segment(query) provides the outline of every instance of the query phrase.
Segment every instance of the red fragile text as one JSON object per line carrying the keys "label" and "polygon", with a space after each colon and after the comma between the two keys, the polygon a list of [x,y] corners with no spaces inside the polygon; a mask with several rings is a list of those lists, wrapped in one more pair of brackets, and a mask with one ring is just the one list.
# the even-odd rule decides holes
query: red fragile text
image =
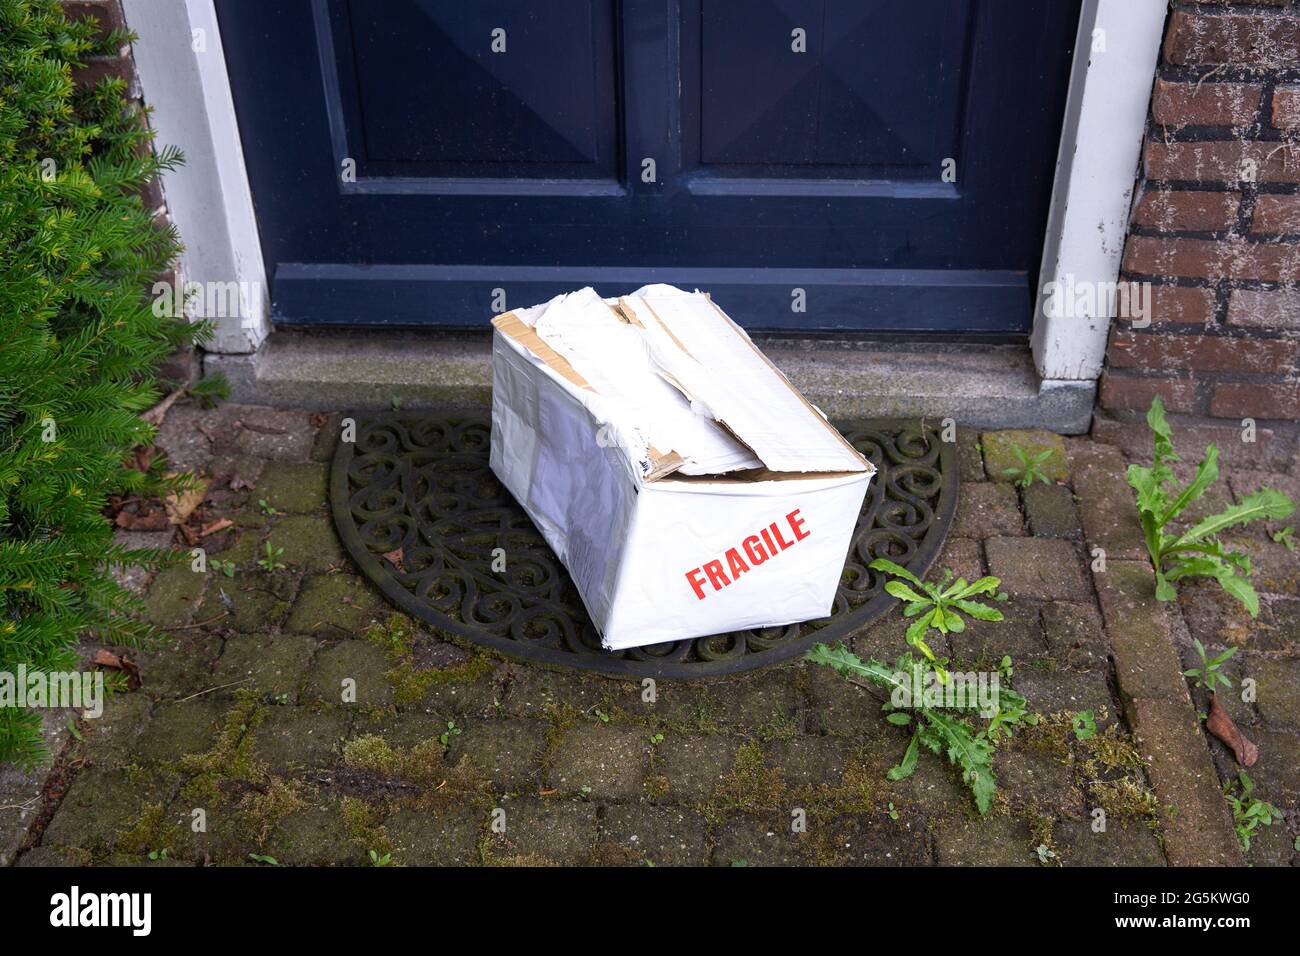
{"label": "red fragile text", "polygon": [[706,598],[704,587],[706,581],[716,592],[739,579],[741,575],[762,564],[779,553],[810,536],[810,532],[804,528],[805,521],[799,514],[799,508],[785,515],[784,521],[777,521],[743,539],[739,547],[728,548],[722,558],[709,561],[686,572],[685,576],[699,600]]}

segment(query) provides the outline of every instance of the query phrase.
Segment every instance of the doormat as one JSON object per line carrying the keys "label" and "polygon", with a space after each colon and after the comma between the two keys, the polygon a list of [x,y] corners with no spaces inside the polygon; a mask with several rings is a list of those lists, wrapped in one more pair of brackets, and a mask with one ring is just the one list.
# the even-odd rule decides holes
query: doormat
{"label": "doormat", "polygon": [[877,557],[887,557],[923,577],[938,554],[955,513],[959,479],[955,443],[942,442],[937,429],[915,420],[872,420],[836,422],[838,429],[878,468],[860,513],[832,614],[823,619],[777,627],[741,631],[613,652],[605,650],[566,571],[524,512],[489,470],[490,417],[487,410],[446,409],[415,412],[354,414],[355,441],[339,443],[332,463],[330,503],[342,543],[363,574],[400,610],[434,628],[517,659],[623,677],[702,678],[749,671],[801,654],[815,643],[848,638],[885,612],[895,599],[883,592],[884,577],[866,566]]}

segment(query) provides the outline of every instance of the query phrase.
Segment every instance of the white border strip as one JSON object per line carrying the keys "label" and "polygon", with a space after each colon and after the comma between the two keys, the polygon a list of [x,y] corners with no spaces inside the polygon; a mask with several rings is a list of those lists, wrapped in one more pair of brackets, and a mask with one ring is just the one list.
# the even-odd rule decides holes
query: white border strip
{"label": "white border strip", "polygon": [[[1079,315],[1075,310],[1058,317],[1047,313],[1042,288],[1049,283],[1114,283],[1118,276],[1167,6],[1164,0],[1085,0],[1081,18],[1040,275],[1040,287],[1031,342],[1036,366],[1043,380],[1091,380],[1099,377],[1104,360],[1111,314]],[[1113,305],[1113,297],[1096,296],[1102,306]]]}
{"label": "white border strip", "polygon": [[[185,244],[180,269],[185,281],[238,289],[238,309],[222,309],[229,314],[212,316],[216,329],[208,350],[229,353],[254,353],[270,331],[268,291],[255,215],[213,0],[189,0],[161,3],[156,0],[122,0],[127,25],[140,37],[133,49],[137,70],[160,145],[179,145],[186,159],[182,168],[165,175],[163,183],[169,212]],[[218,295],[207,294],[207,303],[222,298]]]}

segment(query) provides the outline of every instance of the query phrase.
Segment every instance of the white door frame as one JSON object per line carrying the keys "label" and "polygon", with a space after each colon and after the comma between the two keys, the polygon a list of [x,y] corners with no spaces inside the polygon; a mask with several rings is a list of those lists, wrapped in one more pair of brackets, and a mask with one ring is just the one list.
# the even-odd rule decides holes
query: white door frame
{"label": "white door frame", "polygon": [[[163,177],[169,211],[185,243],[181,271],[189,278],[210,283],[240,283],[240,314],[214,316],[217,329],[211,352],[254,353],[271,330],[264,263],[213,0],[122,0],[127,23],[141,38],[134,48],[137,68],[159,141],[181,147],[187,164]],[[1164,0],[1083,0],[1041,266],[1042,281],[1106,284],[1117,280],[1167,4]],[[1114,302],[1098,294],[1096,314],[1049,315],[1040,296],[1031,335],[1035,363],[1044,387],[1095,381],[1103,364],[1111,315],[1100,311]]]}

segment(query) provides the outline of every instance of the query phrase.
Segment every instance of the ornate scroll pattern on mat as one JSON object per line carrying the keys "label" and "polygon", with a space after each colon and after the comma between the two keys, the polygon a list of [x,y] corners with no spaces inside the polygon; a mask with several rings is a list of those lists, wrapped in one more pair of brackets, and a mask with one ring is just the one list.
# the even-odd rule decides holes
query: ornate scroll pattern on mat
{"label": "ornate scroll pattern on mat", "polygon": [[[488,467],[490,424],[486,411],[448,410],[356,416],[355,442],[339,444],[333,464],[331,498],[335,522],[345,546],[364,574],[401,610],[436,627],[514,657],[626,676],[703,677],[749,670],[799,654],[817,640],[845,638],[883,612],[892,600],[882,592],[883,580],[866,565],[884,555],[922,575],[938,553],[955,509],[958,480],[955,447],[915,421],[840,422],[842,433],[878,468],[860,514],[832,615],[824,619],[774,628],[743,631],[613,653],[604,650],[569,576],[521,508]],[[492,572],[492,555],[504,548],[505,572]]]}

